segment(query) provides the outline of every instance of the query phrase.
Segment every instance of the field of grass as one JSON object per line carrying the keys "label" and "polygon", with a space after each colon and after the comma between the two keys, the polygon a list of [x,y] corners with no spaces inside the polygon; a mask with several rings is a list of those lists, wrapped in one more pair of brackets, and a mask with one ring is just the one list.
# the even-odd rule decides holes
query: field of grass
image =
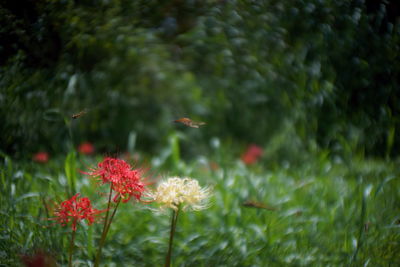
{"label": "field of grass", "polygon": [[[172,152],[168,155],[149,158],[152,165],[149,175],[155,180],[169,176],[187,176],[197,178],[202,186],[212,186],[213,192],[209,209],[181,213],[178,221],[172,260],[174,266],[400,266],[400,175],[398,162],[391,161],[356,159],[347,162],[322,156],[310,158],[307,163],[300,166],[269,167],[267,161],[248,166],[223,151],[210,158],[202,157],[187,162],[179,157],[179,153]],[[39,249],[51,255],[61,265],[67,265],[71,228],[57,225],[47,218],[52,217],[52,206],[66,199],[74,191],[90,198],[97,209],[106,209],[106,199],[99,192],[99,187],[78,170],[86,170],[101,160],[101,156],[90,157],[71,154],[60,155],[43,164],[13,161],[10,157],[3,155],[0,171],[1,207],[0,266],[21,266],[20,255],[30,255]],[[169,235],[170,212],[155,212],[156,205],[129,202],[121,204],[110,230],[103,252],[102,266],[163,266]],[[92,266],[101,232],[101,223],[88,226],[82,223],[78,226],[74,259],[75,266]],[[250,207],[242,204],[251,201],[259,203],[267,208]]]}

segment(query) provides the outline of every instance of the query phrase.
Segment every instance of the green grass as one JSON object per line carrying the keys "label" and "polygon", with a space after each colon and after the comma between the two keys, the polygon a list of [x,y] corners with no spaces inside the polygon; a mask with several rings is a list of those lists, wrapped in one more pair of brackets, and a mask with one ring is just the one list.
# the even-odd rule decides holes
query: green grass
{"label": "green grass", "polygon": [[[176,151],[170,154],[159,168],[151,168],[155,179],[158,174],[191,176],[198,179],[201,185],[213,186],[213,195],[210,209],[194,212],[184,212],[179,216],[172,260],[174,266],[400,266],[400,199],[398,162],[371,160],[355,160],[344,163],[321,157],[310,158],[307,163],[297,167],[269,168],[267,161],[247,168],[239,160],[230,160],[222,154],[217,157],[219,168],[213,171],[209,167],[209,161],[203,157],[189,162],[182,161]],[[57,225],[47,219],[50,211],[46,209],[44,203],[50,204],[65,200],[73,187],[84,196],[89,196],[97,209],[105,208],[106,200],[98,191],[98,187],[77,171],[71,174],[71,168],[85,170],[101,159],[78,157],[69,154],[55,158],[45,165],[41,165],[28,162],[14,162],[6,156],[1,166],[0,263],[4,266],[20,266],[19,255],[28,254],[39,248],[51,253],[62,266],[67,262],[70,228]],[[120,206],[110,230],[103,253],[103,266],[162,266],[167,248],[170,214],[151,211],[156,206],[129,202]],[[79,224],[74,259],[79,266],[88,266],[92,263],[101,231],[101,223],[90,226]],[[260,201],[276,209],[270,210],[243,207],[243,202],[248,200]]]}

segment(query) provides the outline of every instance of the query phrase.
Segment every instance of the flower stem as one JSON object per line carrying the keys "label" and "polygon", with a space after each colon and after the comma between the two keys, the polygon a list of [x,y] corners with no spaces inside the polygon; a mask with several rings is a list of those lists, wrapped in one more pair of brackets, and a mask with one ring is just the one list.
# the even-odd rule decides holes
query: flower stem
{"label": "flower stem", "polygon": [[95,261],[94,267],[98,267],[99,265],[100,258],[101,256],[102,248],[104,244],[106,236],[108,221],[109,214],[111,202],[112,192],[113,188],[111,184],[110,186],[110,189],[108,203],[106,215],[105,219],[102,233],[98,250]]}
{"label": "flower stem", "polygon": [[72,257],[74,246],[75,235],[76,231],[74,229],[72,232],[70,247],[69,256],[69,267],[72,267]]}
{"label": "flower stem", "polygon": [[175,232],[176,226],[177,221],[179,213],[179,206],[177,211],[173,210],[172,215],[171,225],[169,242],[168,251],[166,256],[165,267],[170,267],[171,262],[172,248],[173,240]]}
{"label": "flower stem", "polygon": [[105,236],[107,235],[112,221],[119,205],[121,201],[121,199],[120,197],[113,212],[110,218],[106,229]]}

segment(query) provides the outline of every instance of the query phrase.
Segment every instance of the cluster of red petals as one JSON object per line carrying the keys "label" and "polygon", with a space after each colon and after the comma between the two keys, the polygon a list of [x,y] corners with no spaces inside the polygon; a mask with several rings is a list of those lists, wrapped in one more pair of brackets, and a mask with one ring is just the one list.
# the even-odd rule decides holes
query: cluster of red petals
{"label": "cluster of red petals", "polygon": [[79,198],[79,193],[72,197],[72,198],[61,203],[54,213],[56,216],[55,220],[63,226],[65,226],[70,222],[72,222],[72,230],[76,232],[76,226],[79,221],[86,219],[90,226],[95,220],[97,214],[104,212],[104,210],[99,210],[92,208],[90,200],[87,197]]}
{"label": "cluster of red petals", "polygon": [[47,163],[49,159],[49,154],[46,152],[39,152],[33,155],[33,161],[40,163]]}
{"label": "cluster of red petals", "polygon": [[88,142],[83,142],[85,143],[81,143],[78,148],[79,153],[86,155],[92,155],[95,151],[95,149],[92,143]]}
{"label": "cluster of red petals", "polygon": [[145,190],[145,184],[142,180],[142,170],[138,169],[132,169],[130,165],[123,160],[109,157],[106,157],[103,161],[98,164],[97,168],[91,169],[91,172],[85,173],[92,177],[99,178],[103,184],[107,183],[111,184],[112,188],[117,193],[114,197],[112,201],[117,202],[120,196],[123,202],[127,202],[132,196],[139,200]]}
{"label": "cluster of red petals", "polygon": [[250,165],[253,164],[258,161],[258,159],[262,156],[263,152],[263,149],[260,147],[256,145],[253,144],[249,146],[246,151],[242,154],[241,159],[246,165]]}

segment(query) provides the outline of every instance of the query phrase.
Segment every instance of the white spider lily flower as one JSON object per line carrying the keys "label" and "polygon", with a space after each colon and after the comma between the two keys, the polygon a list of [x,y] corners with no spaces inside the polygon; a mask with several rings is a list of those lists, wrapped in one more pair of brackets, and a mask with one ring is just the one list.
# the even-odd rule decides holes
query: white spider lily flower
{"label": "white spider lily flower", "polygon": [[211,191],[209,187],[201,188],[197,180],[190,178],[186,178],[172,177],[160,182],[155,192],[150,193],[150,197],[156,202],[160,204],[162,209],[165,208],[173,208],[176,212],[180,206],[184,210],[199,210],[208,208],[208,200],[211,194]]}

